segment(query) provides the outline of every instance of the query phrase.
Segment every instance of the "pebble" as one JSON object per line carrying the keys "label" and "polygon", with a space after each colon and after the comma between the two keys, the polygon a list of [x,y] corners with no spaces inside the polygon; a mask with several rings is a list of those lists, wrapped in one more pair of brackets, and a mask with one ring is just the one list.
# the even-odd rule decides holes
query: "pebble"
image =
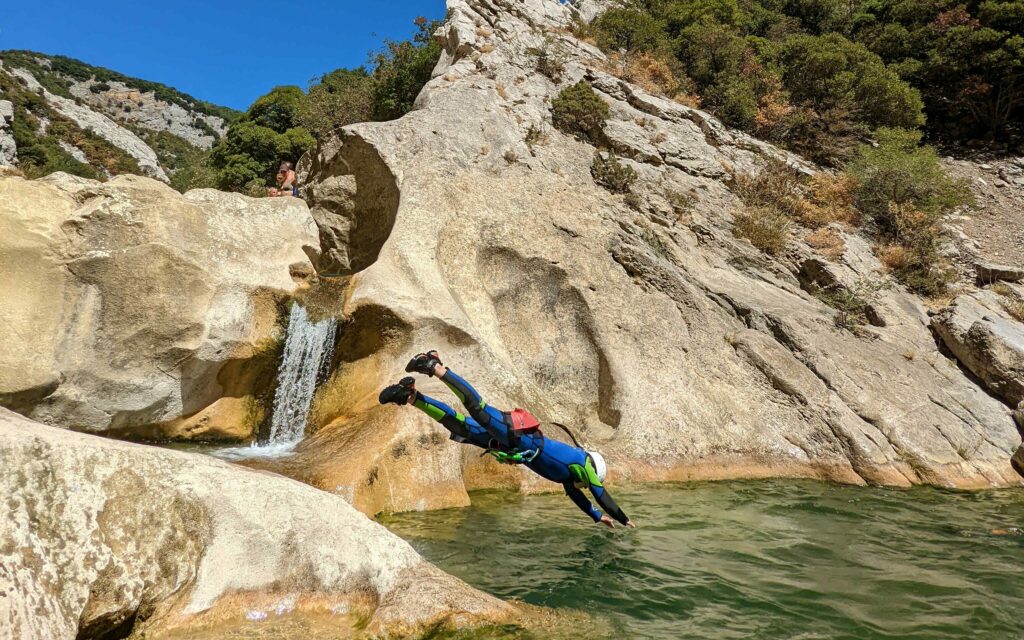
{"label": "pebble", "polygon": [[993,168],[991,164],[984,163],[979,165],[979,168],[985,170],[990,170]]}
{"label": "pebble", "polygon": [[995,186],[999,188],[1003,188],[1009,185],[1005,181],[1001,180],[996,180],[994,183]]}

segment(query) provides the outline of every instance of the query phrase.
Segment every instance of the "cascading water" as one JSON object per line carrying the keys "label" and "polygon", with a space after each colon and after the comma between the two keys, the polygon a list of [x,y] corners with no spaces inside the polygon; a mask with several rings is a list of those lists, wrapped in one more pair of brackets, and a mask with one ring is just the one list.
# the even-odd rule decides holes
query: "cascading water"
{"label": "cascading water", "polygon": [[293,304],[291,311],[284,351],[278,371],[277,387],[274,398],[272,420],[267,444],[272,446],[294,443],[302,439],[319,375],[333,353],[336,328],[335,318],[326,318],[318,322],[311,322],[305,308],[298,304]]}
{"label": "cascading water", "polygon": [[256,457],[272,457],[288,454],[303,437],[314,394],[322,372],[326,370],[332,356],[337,324],[335,318],[327,318],[317,322],[311,321],[305,308],[296,303],[291,309],[284,349],[277,375],[277,385],[272,410],[271,426],[267,439],[261,443],[242,447],[231,447],[217,450],[211,454],[229,461]]}

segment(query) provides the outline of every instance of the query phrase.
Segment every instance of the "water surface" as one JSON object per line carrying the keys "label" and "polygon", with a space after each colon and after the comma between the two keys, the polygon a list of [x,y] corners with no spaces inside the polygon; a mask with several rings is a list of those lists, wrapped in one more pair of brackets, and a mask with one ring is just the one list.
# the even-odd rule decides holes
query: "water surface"
{"label": "water surface", "polygon": [[1024,638],[1024,536],[1014,535],[1013,528],[1024,528],[1024,490],[957,493],[925,488],[902,490],[848,487],[804,481],[767,481],[657,485],[612,491],[620,505],[641,527],[635,530],[597,528],[562,495],[528,496],[502,492],[475,493],[471,508],[387,516],[381,521],[441,568],[494,595],[544,606],[575,608],[600,614],[610,620],[613,634],[626,638],[793,639],[897,639]]}

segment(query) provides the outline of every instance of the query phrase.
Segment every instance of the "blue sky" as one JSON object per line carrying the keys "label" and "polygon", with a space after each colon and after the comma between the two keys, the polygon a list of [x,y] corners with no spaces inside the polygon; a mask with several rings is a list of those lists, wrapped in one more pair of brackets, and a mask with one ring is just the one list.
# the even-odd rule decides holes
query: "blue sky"
{"label": "blue sky", "polygon": [[242,110],[275,85],[294,84],[306,87],[311,79],[335,68],[358,66],[366,61],[368,52],[381,48],[384,39],[404,39],[414,32],[413,20],[420,15],[435,19],[444,16],[444,0],[298,0],[291,2],[270,2],[263,0],[6,0],[0,15],[0,49],[25,49],[68,56],[132,76],[165,83],[201,99]]}

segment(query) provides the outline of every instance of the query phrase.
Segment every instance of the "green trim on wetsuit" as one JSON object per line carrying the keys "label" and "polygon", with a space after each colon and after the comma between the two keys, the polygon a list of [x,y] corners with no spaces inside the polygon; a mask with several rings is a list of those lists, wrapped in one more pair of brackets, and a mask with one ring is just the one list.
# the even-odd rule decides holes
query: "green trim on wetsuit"
{"label": "green trim on wetsuit", "polygon": [[601,488],[603,485],[595,468],[591,457],[588,454],[584,466],[574,463],[569,465],[569,469],[573,476],[576,482],[582,483],[590,487],[596,487]]}

